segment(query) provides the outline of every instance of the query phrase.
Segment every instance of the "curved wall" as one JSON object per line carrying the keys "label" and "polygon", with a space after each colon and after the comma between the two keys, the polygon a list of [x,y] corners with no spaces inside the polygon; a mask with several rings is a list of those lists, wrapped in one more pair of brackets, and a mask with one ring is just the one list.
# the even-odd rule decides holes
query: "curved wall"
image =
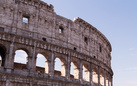
{"label": "curved wall", "polygon": [[[31,82],[21,82],[25,85],[22,86],[79,86],[101,86],[112,86],[112,79],[113,73],[111,69],[111,46],[109,42],[105,36],[99,31],[94,27],[85,21],[79,18],[76,18],[72,21],[68,19],[58,15],[54,11],[54,7],[43,2],[38,0],[1,0],[0,3],[0,54],[2,61],[0,70],[0,74],[5,73],[6,80],[1,80],[1,86],[6,86],[3,84],[12,83],[12,85],[6,85],[9,86],[16,86],[21,83],[20,80],[13,79],[13,81],[7,78],[13,78],[13,76],[26,80],[28,76],[35,77],[35,81],[31,78],[28,79],[33,81]],[[15,50],[24,50],[28,55],[28,62],[25,64],[19,64],[14,62]],[[38,52],[44,55],[46,59],[46,68],[40,68],[36,66],[36,61]],[[62,63],[62,69],[64,70],[58,71],[54,70],[55,65],[55,61],[56,57],[60,59]],[[70,73],[71,62],[73,62],[75,67],[74,70],[76,74],[72,75]],[[84,71],[85,75],[83,77],[83,67],[85,67]],[[41,71],[40,76],[38,71]],[[40,81],[39,78],[44,78]],[[38,82],[43,82],[41,85]],[[17,76],[20,75],[20,77]],[[46,83],[44,81],[45,79]],[[24,69],[25,66],[25,71]]]}

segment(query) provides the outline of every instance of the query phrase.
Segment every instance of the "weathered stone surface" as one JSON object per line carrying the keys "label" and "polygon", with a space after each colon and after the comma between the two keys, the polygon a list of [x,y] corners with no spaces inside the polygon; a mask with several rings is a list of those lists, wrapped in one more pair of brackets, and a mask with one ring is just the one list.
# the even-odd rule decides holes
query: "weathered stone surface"
{"label": "weathered stone surface", "polygon": [[[68,19],[58,15],[55,13],[52,5],[49,5],[39,0],[0,0],[0,54],[1,58],[0,65],[0,86],[112,86],[112,81],[113,73],[111,69],[111,46],[109,42],[105,36],[99,31],[94,27],[85,21],[80,18],[76,18],[72,21]],[[27,64],[22,64],[14,62],[15,51],[20,49],[25,51],[28,55],[28,60]],[[38,52],[44,55],[46,59],[46,68],[36,67],[36,61]],[[58,71],[54,70],[55,65],[55,61],[56,57],[60,59],[62,63],[62,70]],[[71,61],[74,65],[74,75],[71,75],[70,73]],[[84,71],[86,75],[83,75],[83,66],[85,67]]]}

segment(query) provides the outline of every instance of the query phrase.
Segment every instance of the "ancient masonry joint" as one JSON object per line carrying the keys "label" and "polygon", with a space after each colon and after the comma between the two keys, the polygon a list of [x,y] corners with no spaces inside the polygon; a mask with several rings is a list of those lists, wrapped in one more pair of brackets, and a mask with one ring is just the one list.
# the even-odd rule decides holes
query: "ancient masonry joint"
{"label": "ancient masonry joint", "polygon": [[[111,68],[111,46],[109,42],[105,36],[101,32],[91,25],[85,21],[80,18],[75,18],[73,21],[58,15],[54,11],[54,7],[42,1],[38,0],[0,0],[0,86],[112,86],[113,72]],[[21,58],[19,59],[27,59],[26,63],[17,62],[15,61],[16,51],[21,50],[27,53],[27,57]],[[43,55],[45,60],[45,67],[37,66],[38,53],[39,54]],[[59,58],[62,64],[60,71],[55,70],[55,59]],[[72,65],[71,64],[75,65],[73,69],[74,73],[72,74],[70,73]]]}

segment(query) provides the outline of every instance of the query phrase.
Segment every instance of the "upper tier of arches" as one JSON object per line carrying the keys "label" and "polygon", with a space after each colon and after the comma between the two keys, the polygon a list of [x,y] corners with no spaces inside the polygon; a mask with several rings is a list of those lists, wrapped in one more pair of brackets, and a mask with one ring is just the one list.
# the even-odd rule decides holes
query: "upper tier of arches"
{"label": "upper tier of arches", "polygon": [[[53,11],[53,7],[52,5],[48,5],[45,3],[38,0],[1,0],[2,4],[1,2],[0,9],[2,9],[0,13],[0,19],[1,17],[0,26],[0,31],[14,34],[30,38],[39,40],[57,45],[62,47],[71,49],[89,56],[94,57],[99,60],[108,65],[111,67],[111,50],[112,52],[111,46],[109,42],[105,36],[98,30],[90,24],[80,18],[75,18],[73,21],[71,20],[58,15]],[[40,2],[39,4],[37,3]]]}

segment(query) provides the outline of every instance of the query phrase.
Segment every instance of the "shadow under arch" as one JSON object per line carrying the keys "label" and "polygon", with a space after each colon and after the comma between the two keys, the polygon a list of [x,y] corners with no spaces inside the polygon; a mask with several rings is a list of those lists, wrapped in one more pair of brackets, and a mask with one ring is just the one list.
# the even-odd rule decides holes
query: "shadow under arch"
{"label": "shadow under arch", "polygon": [[98,83],[98,75],[97,68],[95,67],[93,67],[92,72],[93,83],[97,83],[96,84]]}
{"label": "shadow under arch", "polygon": [[5,62],[6,58],[6,47],[0,44],[0,58],[1,56],[0,62],[0,66],[3,67],[4,67]]}
{"label": "shadow under arch", "polygon": [[104,71],[102,69],[100,72],[100,82],[101,86],[104,86],[105,83],[103,82],[105,81],[104,78]]}

